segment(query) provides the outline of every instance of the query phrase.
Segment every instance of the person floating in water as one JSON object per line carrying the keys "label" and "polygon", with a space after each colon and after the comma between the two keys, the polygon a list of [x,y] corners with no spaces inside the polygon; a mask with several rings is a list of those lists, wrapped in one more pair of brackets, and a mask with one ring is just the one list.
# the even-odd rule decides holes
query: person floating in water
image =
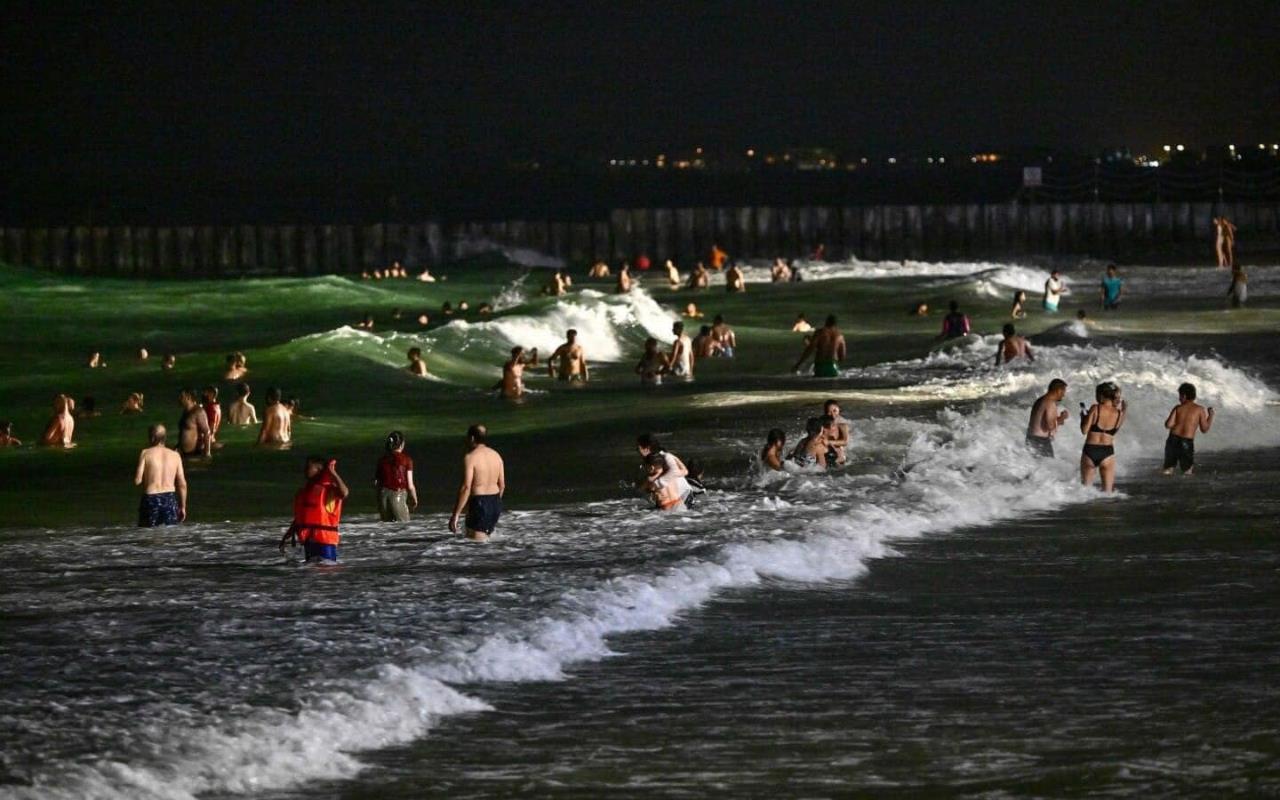
{"label": "person floating in water", "polygon": [[10,421],[0,421],[0,448],[14,447],[18,447],[22,446],[22,442],[13,434],[13,423]]}
{"label": "person floating in water", "polygon": [[176,367],[176,355],[169,353],[162,355],[161,366],[162,371],[173,371]]}
{"label": "person floating in water", "polygon": [[654,337],[648,337],[645,342],[644,351],[634,370],[640,378],[642,385],[653,386],[661,385],[662,375],[668,371],[669,366],[666,355],[659,350],[658,340]]}
{"label": "person floating in water", "polygon": [[413,461],[405,452],[406,440],[400,431],[391,431],[385,441],[385,452],[378,462],[375,473],[375,485],[378,490],[378,504],[381,521],[409,522],[410,512],[418,507],[418,499],[413,477]]}
{"label": "person floating in water", "polygon": [[847,448],[851,438],[851,423],[843,417],[841,408],[837,399],[829,399],[824,403],[823,410],[824,415],[831,418],[833,423],[826,437],[827,443],[827,459],[829,465],[844,465],[847,460]]}
{"label": "person floating in water", "polygon": [[695,303],[690,302],[686,304],[684,311],[682,312],[682,316],[690,318],[701,318],[705,315],[700,311]]}
{"label": "person floating in water", "polygon": [[245,382],[238,382],[235,387],[237,398],[228,406],[228,418],[231,424],[239,426],[258,424],[258,419],[255,408],[248,400],[251,393],[251,387]]}
{"label": "person floating in water", "polygon": [[839,363],[846,357],[846,343],[837,323],[836,315],[829,315],[826,319],[824,327],[810,338],[793,368],[793,372],[798,372],[811,355],[813,356],[813,377],[830,378],[839,377]]}
{"label": "person floating in water", "polygon": [[511,358],[503,364],[503,377],[499,384],[502,396],[510,400],[519,400],[523,397],[525,389],[523,379],[523,373],[526,366],[538,366],[538,350],[534,347],[527,355],[523,346],[516,346],[511,349]]}
{"label": "person floating in water", "polygon": [[54,404],[54,415],[47,425],[40,439],[41,446],[68,449],[77,447],[73,440],[75,428],[75,420],[74,416],[75,402],[69,395],[60,394],[55,397]]}
{"label": "person floating in water", "polygon": [[998,346],[995,356],[995,365],[999,366],[1003,363],[1008,363],[1023,356],[1032,363],[1035,359],[1028,341],[1025,337],[1016,334],[1015,326],[1011,323],[1005,323],[1002,328],[1003,340]]}
{"label": "person floating in water", "polygon": [[1118,310],[1123,292],[1123,280],[1118,275],[1117,268],[1113,263],[1107,266],[1105,274],[1100,283],[1100,302],[1104,310]]}
{"label": "person floating in water", "polygon": [[306,561],[335,563],[338,559],[339,529],[344,503],[349,494],[349,489],[338,473],[335,459],[310,456],[306,461],[304,472],[305,484],[295,495],[293,521],[281,540],[279,547],[283,554],[286,542],[294,546],[299,542],[303,544]]}
{"label": "person floating in water", "polygon": [[180,391],[179,402],[183,409],[179,424],[178,450],[183,456],[206,458],[211,455],[212,439],[207,414],[197,401],[194,389],[185,388]]}
{"label": "person floating in water", "polygon": [[1015,292],[1011,309],[1010,316],[1014,319],[1024,319],[1027,315],[1025,309],[1025,305],[1027,298],[1026,291],[1019,290]]}
{"label": "person floating in water", "polygon": [[569,329],[566,334],[566,342],[558,347],[547,360],[549,376],[567,382],[580,382],[584,383],[589,381],[589,367],[585,357],[585,350],[577,341],[578,332],[574,329]]}
{"label": "person floating in water", "polygon": [[1165,427],[1169,432],[1165,447],[1162,474],[1171,475],[1175,465],[1179,467],[1184,475],[1193,474],[1195,453],[1194,448],[1196,433],[1201,432],[1209,432],[1215,417],[1215,411],[1213,407],[1206,408],[1196,403],[1197,391],[1195,385],[1188,382],[1180,385],[1178,390],[1179,404],[1172,409],[1165,422]]}
{"label": "person floating in water", "polygon": [[676,338],[673,341],[670,353],[667,359],[670,374],[678,378],[688,381],[692,380],[694,376],[695,357],[691,340],[685,332],[684,323],[677,320],[672,327],[672,332]]}
{"label": "person floating in water", "polygon": [[714,318],[711,328],[711,334],[718,347],[717,355],[729,358],[733,358],[736,350],[736,334],[733,329],[724,319],[722,315],[717,314]]}
{"label": "person floating in water", "polygon": [[1247,275],[1243,267],[1239,265],[1232,265],[1231,282],[1228,288],[1227,295],[1230,299],[1230,304],[1232,308],[1239,308],[1245,305],[1247,298]]}
{"label": "person floating in water", "polygon": [[222,412],[218,397],[218,390],[216,386],[209,385],[202,389],[202,404],[209,427],[209,440],[213,448],[222,448],[217,438],[222,422]]}
{"label": "person floating in water", "polygon": [[1056,313],[1059,309],[1060,300],[1063,295],[1071,292],[1062,279],[1060,270],[1055,269],[1051,273],[1045,284],[1043,300],[1043,307],[1045,311]]}
{"label": "person floating in water", "polygon": [[1104,382],[1096,387],[1096,403],[1081,414],[1080,428],[1086,437],[1080,464],[1082,485],[1088,486],[1092,484],[1095,470],[1100,473],[1103,492],[1114,492],[1115,464],[1114,437],[1123,425],[1126,413],[1126,404],[1120,397],[1121,391],[1113,382]]}
{"label": "person floating in water", "polygon": [[1235,266],[1234,253],[1234,238],[1237,228],[1226,217],[1214,217],[1213,221],[1215,228],[1215,247],[1217,258],[1217,267],[1222,268],[1227,268]]}
{"label": "person floating in water", "polygon": [[1025,439],[1027,445],[1036,455],[1049,458],[1054,456],[1053,442],[1058,428],[1069,419],[1069,411],[1058,409],[1058,404],[1065,396],[1068,385],[1064,380],[1056,378],[1049,383],[1046,393],[1037,399],[1032,406]]}
{"label": "person floating in water", "polygon": [[971,324],[969,318],[959,310],[958,301],[952,300],[949,304],[949,313],[944,317],[941,331],[937,339],[949,340],[968,336],[971,331]]}
{"label": "person floating in water", "polygon": [[407,355],[409,362],[405,369],[411,374],[416,376],[423,377],[427,375],[427,368],[426,363],[422,356],[421,348],[417,347],[413,347],[407,351]]}
{"label": "person floating in water", "polygon": [[775,428],[770,430],[767,435],[766,446],[760,451],[760,460],[765,469],[772,471],[783,471],[784,450],[786,442],[786,435],[783,430]]}
{"label": "person floating in water", "polygon": [[261,445],[280,447],[287,447],[291,442],[292,415],[289,409],[282,401],[282,391],[278,388],[273,387],[268,389],[266,397],[266,406],[264,410],[264,416],[257,441]]}
{"label": "person floating in water", "polygon": [[138,515],[138,527],[151,527],[175,525],[185,521],[187,514],[187,496],[188,490],[182,459],[177,453],[166,446],[167,431],[164,425],[159,423],[151,425],[148,432],[149,446],[141,451],[135,475],[135,485],[142,487],[143,494],[140,500]]}
{"label": "person floating in water", "polygon": [[503,510],[502,499],[505,492],[505,467],[502,457],[487,444],[487,428],[477,423],[468,429],[466,439],[468,450],[463,463],[463,477],[453,512],[449,521],[449,530],[454,533],[459,533],[459,522],[466,509],[465,526],[467,537],[473,541],[486,542],[496,528]]}

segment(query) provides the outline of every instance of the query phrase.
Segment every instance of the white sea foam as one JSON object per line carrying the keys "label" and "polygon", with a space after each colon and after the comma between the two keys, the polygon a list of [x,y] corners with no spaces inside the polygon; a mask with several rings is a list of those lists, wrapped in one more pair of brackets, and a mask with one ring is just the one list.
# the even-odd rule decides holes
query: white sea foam
{"label": "white sea foam", "polygon": [[[818,281],[842,279],[938,278],[941,285],[953,283],[958,279],[979,280],[984,291],[1000,296],[1007,294],[1010,289],[1021,289],[1031,292],[1041,292],[1049,275],[1047,271],[1024,265],[990,262],[866,261],[853,259],[846,262],[825,262],[797,260],[794,264],[800,270],[805,281]],[[770,283],[770,267],[766,265],[746,265],[744,269],[744,279],[750,283]]]}
{"label": "white sea foam", "polygon": [[[353,754],[422,736],[440,716],[482,710],[485,705],[449,687],[479,682],[562,680],[571,664],[608,657],[611,634],[667,627],[726,588],[752,586],[767,580],[814,582],[856,579],[873,560],[893,553],[893,542],[988,524],[1095,498],[1075,477],[1079,438],[1064,430],[1056,459],[1039,461],[1020,443],[1029,403],[1050,379],[1061,374],[1074,384],[1070,399],[1099,380],[1117,380],[1131,403],[1130,420],[1116,441],[1122,473],[1163,441],[1161,423],[1180,381],[1198,381],[1204,398],[1219,405],[1220,417],[1208,438],[1210,450],[1275,444],[1280,438],[1273,391],[1259,381],[1213,359],[1181,359],[1173,353],[1085,347],[1042,348],[1035,363],[1009,369],[986,368],[995,339],[974,339],[970,346],[877,368],[920,372],[944,365],[952,374],[929,377],[919,391],[955,404],[925,419],[855,418],[851,458],[894,456],[902,465],[896,475],[789,476],[753,492],[709,494],[701,512],[673,517],[637,513],[627,502],[593,504],[582,532],[584,543],[602,528],[693,526],[714,520],[726,542],[712,553],[566,590],[529,617],[473,634],[449,633],[414,663],[381,667],[366,679],[344,681],[299,711],[259,710],[221,726],[174,731],[156,739],[155,752],[143,763],[102,762],[52,771],[37,786],[0,788],[0,797],[187,798],[202,792],[246,792],[282,788],[308,780],[349,776],[361,768]],[[535,541],[543,534],[533,516],[514,519],[507,536]],[[961,407],[958,402],[971,397],[985,402]]]}
{"label": "white sea foam", "polygon": [[562,268],[566,265],[563,259],[534,249],[503,245],[486,238],[463,238],[456,243],[456,254],[458,258],[499,253],[511,263],[532,267],[553,268]]}

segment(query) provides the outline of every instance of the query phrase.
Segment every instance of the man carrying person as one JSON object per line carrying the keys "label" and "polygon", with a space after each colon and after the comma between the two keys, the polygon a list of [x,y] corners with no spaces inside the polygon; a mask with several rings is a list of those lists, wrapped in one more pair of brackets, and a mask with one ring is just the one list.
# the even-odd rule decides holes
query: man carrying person
{"label": "man carrying person", "polygon": [[138,512],[138,527],[150,527],[174,525],[184,521],[187,513],[187,486],[182,459],[178,454],[166,446],[167,431],[164,425],[158,423],[150,426],[148,433],[149,446],[141,451],[135,475],[135,485],[143,487]]}
{"label": "man carrying person", "polygon": [[1057,429],[1069,419],[1069,413],[1066,409],[1059,411],[1058,404],[1066,396],[1067,384],[1064,380],[1056,378],[1050,382],[1046,393],[1037,399],[1033,404],[1026,433],[1026,444],[1036,455],[1049,458],[1054,457],[1053,442]]}
{"label": "man carrying person", "polygon": [[792,370],[798,373],[805,361],[813,355],[813,377],[833,378],[839,376],[839,363],[846,355],[846,345],[845,340],[837,324],[837,318],[830,314],[826,319],[824,326],[810,340]]}
{"label": "man carrying person", "polygon": [[[666,451],[652,434],[643,434],[637,437],[636,448],[644,462],[645,473],[638,485],[642,492],[654,496],[655,481],[661,480],[665,491],[671,492],[679,497],[685,508],[691,506],[693,497],[704,491],[702,484],[690,476],[690,470],[677,456]],[[649,470],[649,460],[655,458],[661,459],[663,468],[655,474]]]}
{"label": "man carrying person", "polygon": [[823,412],[825,416],[832,418],[833,422],[830,435],[827,436],[827,457],[828,465],[844,465],[847,460],[846,450],[850,440],[850,422],[842,416],[841,409],[838,400],[830,399],[824,403]]}
{"label": "man carrying person", "polygon": [[798,466],[804,468],[815,466],[825,469],[829,468],[827,434],[834,431],[834,421],[830,416],[825,416],[809,418],[806,423],[806,435],[797,445],[791,454],[790,460]]}
{"label": "man carrying person", "polygon": [[1027,339],[1016,334],[1015,326],[1011,323],[1005,323],[1002,328],[1003,340],[998,346],[995,356],[995,365],[999,366],[1003,363],[1008,363],[1019,357],[1025,357],[1029,362],[1035,360]]}
{"label": "man carrying person", "polygon": [[465,525],[466,535],[473,541],[486,542],[495,529],[503,510],[502,499],[505,492],[505,469],[502,457],[487,444],[487,430],[484,425],[476,424],[469,428],[467,434],[468,451],[464,458],[462,483],[459,490],[455,507],[449,522],[449,530],[458,534],[459,522],[465,507],[466,511]]}
{"label": "man carrying person", "polygon": [[187,388],[180,390],[179,401],[183,409],[179,424],[178,452],[184,457],[207,458],[211,455],[212,439],[210,427],[206,413],[197,401],[194,390]]}
{"label": "man carrying person", "polygon": [[1169,433],[1166,443],[1162,474],[1171,475],[1176,464],[1186,476],[1194,473],[1194,442],[1197,432],[1209,432],[1216,413],[1212,407],[1206,408],[1195,402],[1197,391],[1192,383],[1184,383],[1178,388],[1179,404],[1172,409],[1164,424]]}
{"label": "man carrying person", "polygon": [[[556,349],[547,360],[549,375],[562,381],[571,382],[587,382],[589,378],[589,369],[582,346],[576,342],[577,330],[571,329],[567,331],[567,341]],[[557,361],[560,366],[557,370]]]}

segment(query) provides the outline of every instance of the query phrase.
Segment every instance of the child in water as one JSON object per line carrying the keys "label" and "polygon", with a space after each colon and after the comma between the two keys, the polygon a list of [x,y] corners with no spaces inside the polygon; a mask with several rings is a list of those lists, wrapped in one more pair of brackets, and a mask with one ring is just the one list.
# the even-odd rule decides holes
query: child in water
{"label": "child in water", "polygon": [[338,557],[339,531],[343,503],[349,494],[349,489],[336,470],[336,460],[312,456],[307,459],[304,471],[305,483],[295,496],[293,522],[278,545],[283,554],[286,542],[295,547],[298,541],[303,543],[306,561],[336,562]]}
{"label": "child in water", "polygon": [[760,453],[761,462],[765,469],[772,471],[783,471],[782,459],[786,441],[786,435],[783,430],[775,428],[768,432],[766,445]]}

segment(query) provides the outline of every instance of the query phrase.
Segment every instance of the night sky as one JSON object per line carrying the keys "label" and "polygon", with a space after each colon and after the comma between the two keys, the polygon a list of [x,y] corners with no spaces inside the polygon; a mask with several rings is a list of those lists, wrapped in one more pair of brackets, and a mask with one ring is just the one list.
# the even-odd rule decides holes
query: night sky
{"label": "night sky", "polygon": [[668,150],[698,144],[722,147],[831,145],[850,154],[1043,146],[1086,152],[1116,144],[1147,151],[1166,141],[1199,144],[1280,140],[1280,2],[991,3],[959,3],[480,3],[404,6],[370,3],[344,13],[320,3],[247,4],[193,15],[134,5],[87,4],[69,11],[41,3],[7,5],[3,36],[0,165],[8,172],[263,169],[306,172],[366,168],[429,168],[448,163]]}

